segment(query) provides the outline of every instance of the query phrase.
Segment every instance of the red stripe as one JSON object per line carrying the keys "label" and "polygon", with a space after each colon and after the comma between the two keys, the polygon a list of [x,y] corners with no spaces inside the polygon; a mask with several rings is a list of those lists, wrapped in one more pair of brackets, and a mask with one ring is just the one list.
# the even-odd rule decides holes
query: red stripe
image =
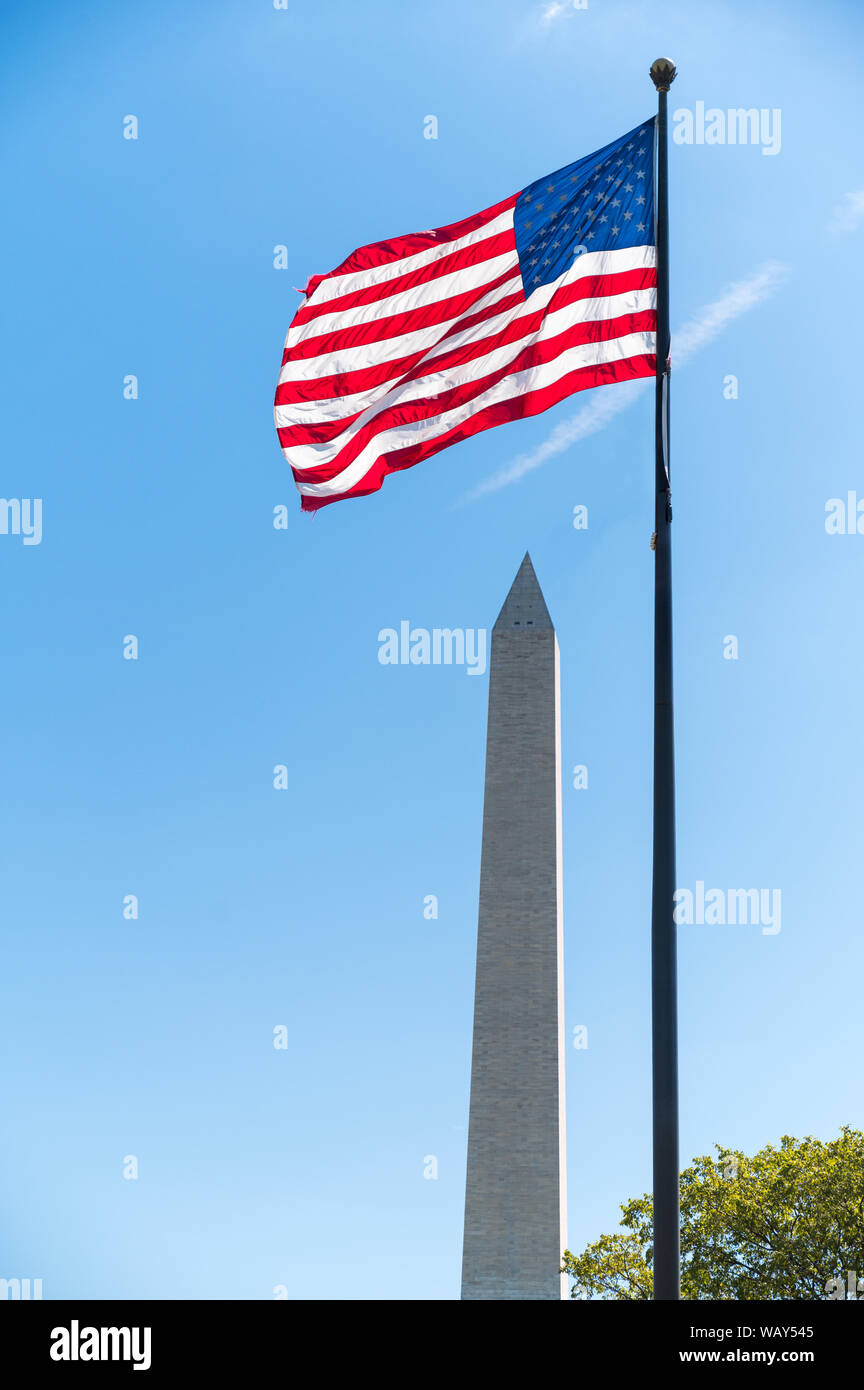
{"label": "red stripe", "polygon": [[[275,398],[275,405],[287,405],[297,401],[313,403],[365,391],[370,392],[381,384],[394,383],[420,366],[430,350],[428,346],[401,358],[395,358],[383,363],[323,377],[278,383]],[[440,341],[445,341],[447,336],[466,327],[474,326],[509,310],[524,302],[522,289],[511,295],[506,296],[456,324]]]}
{"label": "red stripe", "polygon": [[491,293],[519,274],[519,264],[514,252],[513,263],[494,280],[458,294],[403,312],[381,316],[337,331],[333,329],[300,341],[284,353],[283,363],[327,355],[348,348],[358,347],[457,319],[487,294]]}
{"label": "red stripe", "polygon": [[301,510],[314,511],[344,498],[367,495],[378,490],[387,474],[412,467],[452,444],[470,436],[508,421],[541,413],[566,397],[579,391],[620,381],[655,376],[656,360],[655,354],[643,354],[620,361],[578,369],[547,387],[487,407],[441,436],[379,457],[360,482],[348,491],[325,498],[302,496]]}
{"label": "red stripe", "polygon": [[328,400],[362,391],[371,391],[379,385],[393,381],[421,361],[429,349],[421,349],[407,356],[366,368],[359,368],[349,372],[317,378],[279,383],[276,390],[275,405],[286,405],[296,401],[315,403],[320,400]]}
{"label": "red stripe", "polygon": [[[288,405],[295,401],[313,402],[373,389],[386,382],[420,377],[443,366],[462,364],[489,351],[490,346],[516,340],[538,325],[544,313],[582,298],[602,297],[656,286],[656,269],[642,268],[598,276],[586,276],[558,289],[546,309],[536,310],[515,320],[494,336],[475,340],[424,362],[430,348],[371,367],[309,380],[280,383],[277,387],[275,401],[276,405]],[[521,291],[454,325],[441,340],[515,307],[523,298]]]}
{"label": "red stripe", "polygon": [[[276,428],[282,448],[311,443],[326,443],[336,437],[363,413],[371,401],[359,410],[332,420],[322,420],[305,425],[301,422]],[[495,305],[459,321],[453,331],[462,331],[498,314],[506,312],[525,301],[522,289],[498,301]],[[428,350],[423,350],[401,360],[405,369],[392,385],[422,377],[433,367],[437,372],[440,357],[436,356],[433,362],[424,362]],[[334,396],[346,388],[352,378],[361,373],[353,373],[335,377],[315,379],[311,384],[317,388],[323,380],[329,383]],[[289,404],[299,399],[295,393],[288,397],[277,388],[276,404]],[[389,381],[394,365],[391,361],[378,381]],[[327,398],[317,390],[308,395],[312,401]],[[485,344],[505,341],[502,334],[493,339],[483,339]],[[447,355],[455,361],[458,355],[455,351]],[[370,369],[362,369],[363,375]]]}
{"label": "red stripe", "polygon": [[515,253],[515,236],[512,228],[441,257],[413,270],[387,280],[380,280],[370,285],[316,304],[303,303],[295,314],[291,327],[299,326],[319,316],[338,312],[377,301],[406,291],[450,273],[468,268],[511,250]]}
{"label": "red stripe", "polygon": [[295,478],[301,482],[319,483],[331,480],[354,460],[371,439],[389,428],[432,418],[469,403],[512,374],[553,361],[565,351],[581,344],[608,341],[630,334],[656,331],[656,310],[651,309],[609,320],[592,320],[569,326],[558,334],[529,344],[510,361],[488,374],[437,393],[384,409],[356,432],[332,460],[317,467],[295,471]]}
{"label": "red stripe", "polygon": [[[559,287],[545,306],[520,316],[492,335],[466,343],[431,358],[423,370],[416,368],[407,374],[407,380],[420,377],[430,370],[438,371],[464,364],[488,351],[537,332],[548,315],[583,299],[605,298],[632,291],[656,287],[656,270],[651,268],[626,271],[604,276],[589,276]],[[469,320],[455,325],[441,341],[473,325]],[[616,320],[596,320],[596,322],[613,322]]]}
{"label": "red stripe", "polygon": [[516,194],[487,209],[466,219],[435,230],[408,235],[363,246],[352,252],[342,263],[329,273],[312,277],[308,283],[306,293],[310,297],[322,282],[335,276],[374,268],[463,237],[482,227],[508,209],[514,207],[520,195]]}
{"label": "red stripe", "polygon": [[364,412],[360,410],[351,415],[331,421],[323,421],[310,425],[294,424],[287,426],[277,426],[277,432],[282,449],[294,446],[330,442],[352,424]]}

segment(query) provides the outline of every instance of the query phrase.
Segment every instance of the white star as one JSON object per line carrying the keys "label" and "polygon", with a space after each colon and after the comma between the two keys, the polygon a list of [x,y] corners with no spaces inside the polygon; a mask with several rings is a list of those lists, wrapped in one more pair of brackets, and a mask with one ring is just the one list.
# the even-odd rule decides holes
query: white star
{"label": "white star", "polygon": [[640,231],[646,231],[646,224],[641,222],[637,224],[637,229]]}
{"label": "white star", "polygon": [[643,172],[637,172],[636,177],[636,178],[640,179],[644,179],[645,177],[645,173]]}
{"label": "white star", "polygon": [[616,235],[619,233],[620,229],[618,226],[613,225],[611,229],[612,234]]}
{"label": "white star", "polygon": [[634,185],[628,183],[624,187],[624,191],[627,193],[632,193],[634,189]]}
{"label": "white star", "polygon": [[623,215],[625,220],[630,220],[633,214],[629,211],[626,211]]}
{"label": "white star", "polygon": [[640,194],[636,199],[637,204],[644,204],[646,200],[644,196]]}

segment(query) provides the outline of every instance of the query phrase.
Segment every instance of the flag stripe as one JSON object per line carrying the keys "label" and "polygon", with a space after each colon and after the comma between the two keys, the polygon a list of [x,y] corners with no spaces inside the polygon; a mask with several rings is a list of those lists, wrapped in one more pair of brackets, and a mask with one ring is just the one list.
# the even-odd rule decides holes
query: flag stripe
{"label": "flag stripe", "polygon": [[[324,340],[317,340],[318,351],[315,356],[305,357],[292,355],[282,368],[280,385],[294,381],[319,379],[322,365],[329,368],[329,374],[340,374],[365,367],[381,365],[391,354],[397,358],[418,350],[428,350],[449,331],[449,326],[459,318],[457,314],[438,322],[407,332],[395,331],[399,326],[388,322],[377,340],[356,348],[345,344],[338,350],[327,352],[327,343],[334,341],[336,335]],[[474,312],[484,311],[507,297],[508,285],[494,281],[484,295],[476,295],[471,305]],[[518,285],[519,301],[524,301],[518,269],[514,267],[512,278],[514,286]]]}
{"label": "flag stripe", "polygon": [[[550,361],[533,361],[530,351],[526,355],[532,363],[516,373],[506,369],[494,374],[490,386],[480,395],[473,395],[450,410],[436,411],[434,415],[403,422],[371,440],[350,463],[319,483],[310,483],[303,471],[294,475],[301,493],[318,496],[344,492],[354,487],[379,458],[395,449],[400,449],[415,439],[438,434],[492,404],[515,395],[524,395],[552,384],[561,377],[579,369],[594,369],[617,360],[648,355],[655,344],[653,333],[636,333],[609,341],[581,344],[560,352]],[[541,358],[540,345],[535,345]]]}
{"label": "flag stripe", "polygon": [[[304,382],[288,382],[277,387],[275,416],[277,427],[299,422],[328,424],[352,417],[377,400],[394,384],[423,374],[425,362],[433,360],[438,344],[432,348],[375,368]],[[458,321],[459,336],[465,330],[499,318],[505,323],[510,311],[526,303],[521,290]],[[453,330],[444,335],[441,341],[442,350],[451,344]],[[327,390],[344,394],[327,396]]]}
{"label": "flag stripe", "polygon": [[441,366],[435,357],[433,373],[410,375],[356,418],[359,425],[343,421],[343,429],[327,443],[304,437],[307,426],[279,428],[280,443],[291,448],[291,466],[295,470],[317,469],[334,459],[348,463],[356,456],[358,438],[367,438],[384,427],[382,421],[404,417],[406,406],[415,414],[436,415],[458,401],[481,393],[492,380],[536,362],[549,360],[569,346],[608,340],[635,332],[651,332],[655,325],[655,290],[649,289],[617,297],[618,316],[589,312],[595,301],[582,301],[564,306],[549,318],[548,331],[539,337],[543,315],[532,315],[511,325],[510,341],[506,332],[457,349]]}
{"label": "flag stripe", "polygon": [[[632,354],[631,339],[639,337],[641,346],[650,345],[650,335],[655,325],[654,310],[611,320],[586,322],[578,326],[578,331],[568,328],[557,337],[545,337],[526,346],[518,354],[480,376],[473,376],[457,385],[449,376],[447,388],[435,396],[392,400],[388,394],[385,408],[350,432],[350,439],[334,448],[332,443],[292,447],[292,465],[299,482],[324,482],[339,476],[375,441],[375,449],[382,448],[379,436],[413,423],[429,420],[438,421],[450,411],[472,405],[485,398],[500,382],[533,368],[564,359],[561,343],[566,340],[569,348],[586,347],[589,360],[594,358],[589,345],[624,343]],[[604,348],[597,346],[596,360],[607,360]]]}
{"label": "flag stripe", "polygon": [[360,248],[331,273],[311,278],[307,287],[307,300],[314,300],[316,305],[376,284],[387,284],[397,276],[440,260],[443,247],[450,254],[512,228],[514,208],[518,194],[473,217],[449,227]]}
{"label": "flag stripe", "polygon": [[328,495],[308,491],[299,483],[302,511],[314,511],[349,496],[363,496],[378,490],[387,474],[411,467],[452,444],[497,425],[543,412],[570,395],[593,387],[655,375],[656,358],[653,352],[608,363],[579,368],[553,383],[540,389],[488,405],[461,423],[434,438],[379,456],[360,482],[348,489]]}
{"label": "flag stripe", "polygon": [[[396,359],[383,379],[381,366],[368,371],[362,369],[334,378],[319,378],[310,382],[311,394],[305,402],[298,402],[294,390],[300,383],[285,383],[277,389],[276,424],[285,427],[293,423],[317,423],[308,416],[319,408],[325,418],[356,416],[358,409],[375,402],[371,394],[377,387],[393,382],[415,379],[425,375],[425,363],[433,363],[437,372],[466,357],[459,355],[464,344],[477,343],[476,356],[485,350],[490,338],[498,337],[500,343],[536,329],[545,304],[552,300],[553,294],[548,288],[535,293],[527,303],[521,293],[494,304],[486,311],[460,321],[457,330],[445,335],[426,352],[410,358]],[[603,317],[612,317],[621,312],[621,295],[657,286],[653,265],[636,269],[581,277],[559,290],[556,310],[584,297],[594,302],[585,308]],[[341,397],[330,397],[327,392],[336,386],[351,387]],[[525,307],[530,310],[523,320],[513,318],[513,310]],[[485,334],[478,335],[472,330],[485,324]]]}
{"label": "flag stripe", "polygon": [[[277,406],[287,404],[298,397],[308,402],[318,399],[325,403],[335,398],[387,385],[399,379],[434,349],[439,341],[446,343],[456,329],[445,324],[435,333],[417,336],[416,350],[404,357],[367,366],[368,354],[359,358],[365,364],[352,371],[337,372],[327,377],[314,377],[314,368],[307,368],[309,374],[305,380],[299,378],[280,382],[276,395]],[[477,326],[525,303],[521,285],[517,292],[502,297],[500,288],[492,291],[487,300],[479,300],[473,313],[462,320],[457,321],[456,327],[461,329],[465,325]],[[319,363],[332,366],[334,361],[328,357],[321,357]]]}
{"label": "flag stripe", "polygon": [[[481,266],[487,261],[510,249],[517,264],[511,219],[505,229],[459,250],[450,252],[382,283],[377,280],[363,287],[319,303],[306,301],[296,312],[287,341],[291,343],[293,330],[315,320],[325,318],[332,314],[337,316],[359,307],[371,305],[415,291],[423,291],[428,285],[431,298],[435,297],[436,282],[445,281],[447,276]],[[477,284],[482,281],[482,271],[478,276]],[[422,297],[415,302],[426,302]]]}
{"label": "flag stripe", "polygon": [[365,310],[357,311],[365,316],[365,321],[352,321],[352,316],[347,316],[346,325],[339,332],[332,328],[295,343],[290,352],[291,363],[331,355],[347,349],[357,349],[380,340],[398,337],[413,332],[435,329],[460,317],[476,304],[482,293],[490,293],[505,286],[511,290],[522,281],[515,255],[512,251],[488,263],[492,275],[447,296],[396,312],[370,318]]}

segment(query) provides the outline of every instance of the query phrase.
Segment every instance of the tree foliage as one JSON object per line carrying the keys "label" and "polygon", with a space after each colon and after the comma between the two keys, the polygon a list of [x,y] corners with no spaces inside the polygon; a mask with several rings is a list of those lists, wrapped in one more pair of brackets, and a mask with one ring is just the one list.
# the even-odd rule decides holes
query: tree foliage
{"label": "tree foliage", "polygon": [[[826,1284],[831,1279],[847,1281],[848,1271],[856,1271],[864,1295],[864,1133],[844,1126],[838,1139],[825,1143],[810,1136],[799,1140],[784,1135],[778,1148],[770,1144],[751,1157],[717,1146],[717,1158],[699,1156],[681,1175],[682,1298],[724,1300],[784,1299],[817,1300],[827,1299]],[[653,1295],[652,1256],[653,1230],[652,1197],[648,1194],[622,1205],[621,1232],[601,1237],[578,1255],[565,1251],[563,1268],[574,1278],[573,1298],[648,1300]]]}

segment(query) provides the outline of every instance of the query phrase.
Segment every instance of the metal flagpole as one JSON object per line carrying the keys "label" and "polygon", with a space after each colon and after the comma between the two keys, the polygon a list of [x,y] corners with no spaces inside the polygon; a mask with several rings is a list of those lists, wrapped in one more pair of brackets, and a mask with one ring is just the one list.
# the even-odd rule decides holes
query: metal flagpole
{"label": "metal flagpole", "polygon": [[667,94],[677,70],[670,60],[662,57],[653,63],[649,72],[659,95],[655,137],[656,172],[655,197],[657,276],[657,335],[655,429],[655,603],[652,953],[652,1003],[654,1300],[679,1300],[680,1290],[677,1013],[677,957],[673,902],[676,885],[673,685],[671,583],[671,499],[669,475],[669,356],[670,350],[667,155]]}

